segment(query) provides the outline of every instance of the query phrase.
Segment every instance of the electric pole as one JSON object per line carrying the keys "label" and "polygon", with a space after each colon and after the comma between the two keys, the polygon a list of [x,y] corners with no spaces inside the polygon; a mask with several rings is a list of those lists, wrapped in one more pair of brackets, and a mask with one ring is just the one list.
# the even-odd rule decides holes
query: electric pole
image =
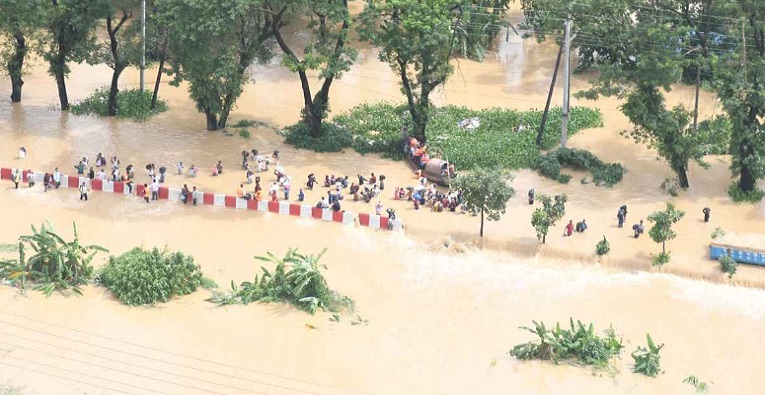
{"label": "electric pole", "polygon": [[570,35],[571,31],[571,20],[566,20],[565,25],[564,48],[564,68],[563,101],[561,131],[561,147],[565,149],[567,140],[568,125],[570,97],[570,53],[571,39]]}
{"label": "electric pole", "polygon": [[140,71],[140,91],[144,92],[145,78],[145,65],[146,43],[146,0],[141,0],[141,44],[142,50],[141,54]]}

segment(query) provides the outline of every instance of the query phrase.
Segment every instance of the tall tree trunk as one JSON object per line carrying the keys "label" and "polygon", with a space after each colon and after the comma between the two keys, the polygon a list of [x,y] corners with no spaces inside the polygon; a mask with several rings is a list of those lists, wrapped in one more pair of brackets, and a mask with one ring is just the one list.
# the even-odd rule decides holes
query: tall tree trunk
{"label": "tall tree trunk", "polygon": [[675,171],[678,176],[679,182],[680,187],[686,189],[690,187],[689,181],[687,173],[687,169],[684,167],[677,167],[679,168],[675,168]]}
{"label": "tall tree trunk", "polygon": [[410,135],[416,138],[420,141],[424,143],[426,139],[425,132],[427,121],[423,121],[421,117],[422,113],[418,107],[418,103],[416,101],[409,77],[407,74],[408,62],[399,58],[397,61],[403,89],[407,99],[407,104],[413,124],[413,129],[410,133]]}
{"label": "tall tree trunk", "polygon": [[205,109],[204,112],[206,116],[207,130],[212,131],[218,130],[218,122],[217,115],[213,113],[208,109]]}
{"label": "tall tree trunk", "polygon": [[118,84],[119,78],[124,68],[117,66],[113,71],[111,82],[109,95],[108,100],[108,116],[117,116],[118,114],[117,96],[119,91],[118,88]]}
{"label": "tall tree trunk", "polygon": [[544,245],[546,242],[546,234],[547,233],[543,234],[543,236],[542,241]]}
{"label": "tall tree trunk", "polygon": [[23,65],[27,51],[26,40],[24,35],[20,33],[16,33],[14,36],[15,42],[15,53],[9,61],[7,66],[11,79],[12,87],[11,100],[15,103],[21,101],[22,93],[22,87],[24,83],[22,76]]}
{"label": "tall tree trunk", "polygon": [[66,87],[65,80],[65,76],[63,70],[63,62],[58,64],[55,72],[54,72],[56,80],[61,109],[63,111],[69,111],[69,105]]}
{"label": "tall tree trunk", "polygon": [[484,229],[484,208],[481,208],[481,221],[480,230],[479,235],[480,233],[480,237],[483,237]]}
{"label": "tall tree trunk", "polygon": [[740,177],[738,184],[739,189],[743,191],[748,192],[754,191],[756,182],[756,180],[749,166],[745,164],[741,166]]}
{"label": "tall tree trunk", "polygon": [[162,77],[164,64],[165,64],[167,47],[169,41],[168,36],[165,36],[163,41],[162,50],[160,55],[159,66],[156,79],[151,101],[151,108],[152,110],[156,109],[156,105],[157,99]]}
{"label": "tall tree trunk", "polygon": [[662,243],[662,254],[665,254],[666,253],[666,249],[665,246],[666,242],[664,240]]}
{"label": "tall tree trunk", "polygon": [[227,123],[228,118],[234,102],[233,95],[226,95],[223,104],[219,118],[218,117],[217,128],[220,129],[225,128]]}

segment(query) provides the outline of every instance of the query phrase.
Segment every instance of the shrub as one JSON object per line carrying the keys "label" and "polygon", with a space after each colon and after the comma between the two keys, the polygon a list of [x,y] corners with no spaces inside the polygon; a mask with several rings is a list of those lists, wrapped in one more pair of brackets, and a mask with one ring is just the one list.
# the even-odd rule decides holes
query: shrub
{"label": "shrub", "polygon": [[660,368],[660,351],[664,345],[662,344],[656,346],[653,341],[649,333],[646,337],[648,348],[640,346],[631,354],[635,362],[635,366],[633,368],[633,372],[643,374],[650,377],[655,377],[661,373]]}
{"label": "shrub", "polygon": [[258,123],[258,121],[252,120],[242,119],[233,124],[232,127],[237,128],[246,128],[256,126]]}
{"label": "shrub", "polygon": [[749,203],[756,203],[762,200],[765,195],[765,191],[757,187],[752,191],[743,191],[739,188],[737,183],[733,182],[729,187],[727,191],[729,196],[731,197],[733,201],[738,203],[742,202]]}
{"label": "shrub", "polygon": [[326,249],[316,256],[312,255],[307,256],[298,253],[296,249],[289,249],[283,258],[279,259],[269,252],[266,257],[260,256],[254,258],[275,264],[273,273],[261,266],[263,273],[262,277],[256,276],[252,282],[244,282],[237,288],[232,280],[231,285],[231,290],[230,294],[216,293],[208,300],[221,305],[240,304],[247,304],[258,301],[266,303],[275,302],[289,303],[314,315],[318,309],[334,312],[345,310],[353,311],[354,305],[353,301],[347,297],[330,290],[321,272],[322,268],[326,269],[325,265],[318,263]]}
{"label": "shrub", "polygon": [[680,188],[679,181],[677,177],[671,178],[666,178],[662,183],[660,187],[671,195],[671,196],[676,197],[678,196],[678,189]]}
{"label": "shrub", "polygon": [[[117,97],[118,117],[127,118],[138,121],[144,121],[154,115],[167,111],[168,107],[166,102],[158,99],[154,110],[151,109],[151,103],[152,91],[141,91],[137,89],[119,91]],[[108,104],[109,88],[105,87],[97,90],[85,99],[76,104],[71,107],[71,113],[78,115],[85,115],[108,116]]]}
{"label": "shrub", "polygon": [[570,329],[561,329],[560,324],[556,324],[555,328],[549,329],[541,322],[532,321],[534,327],[520,327],[534,334],[540,339],[538,343],[530,342],[517,345],[509,351],[510,355],[522,360],[537,359],[550,360],[558,364],[561,360],[570,361],[602,368],[606,366],[612,358],[618,356],[623,348],[622,341],[616,337],[613,327],[606,330],[603,337],[596,335],[593,324],[586,326],[579,320],[575,325],[573,319],[570,319]]}
{"label": "shrub", "polygon": [[695,388],[696,393],[703,394],[708,393],[708,386],[706,382],[701,382],[699,378],[694,375],[690,375],[683,380],[683,383],[689,384]]}
{"label": "shrub", "polygon": [[596,244],[596,251],[597,255],[601,255],[600,256],[608,254],[610,251],[610,244],[607,240],[605,236],[604,235],[603,239]]}
{"label": "shrub", "polygon": [[568,184],[572,177],[571,175],[567,174],[560,174],[557,179],[558,182],[562,184]]}
{"label": "shrub", "polygon": [[557,180],[563,183],[567,183],[570,179],[570,175],[564,175],[560,173],[561,168],[565,167],[581,171],[588,171],[592,174],[594,184],[599,185],[612,186],[621,181],[623,177],[624,169],[622,165],[618,163],[605,163],[592,153],[588,151],[580,149],[558,148],[536,158],[533,162],[532,168],[538,171],[540,175]]}
{"label": "shrub", "polygon": [[[431,151],[440,150],[445,158],[454,163],[458,169],[467,170],[479,167],[491,168],[496,167],[511,169],[531,167],[539,152],[535,144],[537,127],[540,123],[542,112],[535,110],[522,112],[510,109],[496,108],[477,110],[454,106],[432,108],[426,133]],[[362,154],[371,152],[380,153],[387,157],[400,158],[402,154],[401,144],[402,128],[411,128],[411,120],[406,106],[383,103],[362,104],[353,108],[347,113],[335,116],[332,121],[352,135],[352,147]],[[597,110],[576,107],[571,109],[569,128],[569,133],[573,134],[584,128],[602,126],[601,114]],[[543,136],[542,148],[548,149],[556,145],[560,139],[561,112],[558,108],[551,110]],[[480,126],[471,130],[458,127],[458,122],[468,118],[479,118]]]}
{"label": "shrub", "polygon": [[336,125],[326,122],[322,123],[322,132],[320,137],[311,137],[309,128],[307,124],[301,122],[285,128],[286,142],[298,148],[309,149],[318,152],[339,152],[352,145],[352,138],[350,133],[345,129],[341,128]]}
{"label": "shrub", "polygon": [[670,261],[670,252],[662,252],[660,253],[652,256],[652,265],[657,267],[661,267],[662,266]]}
{"label": "shrub", "polygon": [[239,136],[243,138],[250,138],[250,134],[249,130],[245,129],[240,129],[239,132]]}
{"label": "shrub", "polygon": [[727,274],[729,279],[733,277],[733,276],[737,271],[737,262],[728,255],[722,255],[719,260],[721,267],[722,271]]}
{"label": "shrub", "polygon": [[724,236],[725,235],[725,231],[720,227],[717,227],[713,232],[711,235],[712,240],[713,239]]}
{"label": "shrub", "polygon": [[109,261],[99,272],[98,280],[122,302],[129,305],[142,305],[160,302],[164,303],[176,296],[186,295],[195,292],[198,287],[211,288],[215,286],[212,281],[204,277],[198,265],[194,264],[193,258],[180,252],[170,253],[166,251],[161,251],[155,247],[151,250],[135,248],[117,257],[110,257]]}
{"label": "shrub", "polygon": [[[93,268],[91,262],[97,252],[109,252],[101,246],[80,244],[76,224],[73,223],[74,235],[73,241],[67,242],[55,232],[50,224],[43,224],[39,231],[32,225],[32,235],[20,236],[18,245],[16,249],[19,255],[18,259],[0,261],[0,278],[4,278],[24,289],[28,280],[34,284],[33,289],[42,291],[48,297],[55,291],[70,290],[76,294],[82,294],[78,286],[87,284],[93,275]],[[27,259],[26,254],[27,249],[33,250],[34,254]]]}

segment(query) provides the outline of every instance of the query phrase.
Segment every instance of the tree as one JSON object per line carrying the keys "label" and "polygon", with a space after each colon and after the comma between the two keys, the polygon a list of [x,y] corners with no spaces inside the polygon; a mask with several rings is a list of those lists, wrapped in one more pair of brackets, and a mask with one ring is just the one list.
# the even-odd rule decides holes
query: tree
{"label": "tree", "polygon": [[97,62],[106,64],[113,70],[108,99],[108,114],[115,117],[118,111],[117,96],[119,89],[118,84],[121,73],[132,64],[136,64],[139,59],[140,52],[136,51],[138,45],[136,28],[123,28],[126,22],[133,17],[132,9],[141,5],[135,0],[120,0],[111,2],[104,15],[105,26],[109,39],[108,45],[98,45]]}
{"label": "tree", "polygon": [[205,113],[207,130],[217,130],[225,127],[229,114],[250,78],[247,69],[254,61],[264,62],[272,57],[272,30],[259,0],[224,0],[213,2],[205,0],[165,0],[160,2],[158,18],[169,27],[175,74],[174,85],[178,85],[183,80],[189,81],[189,92],[199,111]]}
{"label": "tree", "polygon": [[507,201],[514,196],[515,191],[508,183],[512,180],[511,176],[502,170],[498,169],[483,169],[479,168],[468,174],[461,174],[451,182],[450,188],[461,191],[464,200],[463,203],[468,211],[476,213],[480,213],[481,218],[480,233],[480,237],[483,237],[484,225],[484,215],[491,221],[497,221],[505,213]]}
{"label": "tree", "polygon": [[30,48],[30,40],[35,34],[38,29],[42,27],[47,0],[0,0],[0,59],[11,80],[11,102],[20,102],[22,97],[22,89],[24,82],[22,78],[25,60]]}
{"label": "tree", "polygon": [[660,265],[667,262],[669,258],[666,248],[666,242],[675,238],[677,234],[672,228],[672,225],[680,221],[684,217],[685,211],[677,210],[672,203],[667,203],[665,210],[655,212],[648,216],[648,221],[655,223],[649,231],[649,235],[655,243],[662,243],[662,254],[654,261]]}
{"label": "tree", "polygon": [[458,31],[461,32],[463,42],[461,46],[468,55],[482,53],[496,34],[496,30],[490,22],[483,27],[478,28],[462,19],[466,9],[469,14],[478,18],[477,11],[484,6],[483,11],[498,15],[489,19],[498,19],[504,12],[507,1],[453,0],[368,0],[360,17],[359,33],[361,39],[371,42],[379,51],[379,59],[388,63],[390,67],[400,78],[413,126],[410,133],[422,141],[426,141],[426,127],[428,123],[431,105],[430,96],[433,91],[445,83],[453,71],[450,61]]}
{"label": "tree", "polygon": [[464,22],[456,26],[455,50],[467,58],[482,61],[485,57],[488,49],[494,42],[502,27],[515,30],[513,26],[503,20],[511,0],[473,0],[468,2],[461,2],[462,18]]}
{"label": "tree", "polygon": [[48,8],[45,25],[48,34],[47,43],[41,49],[42,56],[49,64],[49,73],[54,76],[56,80],[61,110],[66,112],[69,108],[69,102],[66,87],[66,79],[70,71],[68,63],[72,61],[80,62],[86,59],[92,52],[95,46],[95,38],[93,32],[97,25],[98,21],[104,13],[108,5],[105,0],[51,0],[51,4]]}
{"label": "tree", "polygon": [[[302,0],[298,1],[282,0],[265,0],[264,6],[270,11],[267,15],[272,33],[284,55],[282,62],[290,71],[298,74],[300,80],[304,103],[302,114],[303,123],[307,123],[311,137],[320,137],[322,121],[327,116],[329,107],[329,91],[334,80],[341,77],[342,73],[349,70],[356,57],[356,50],[346,45],[348,33],[351,25],[351,19],[348,7],[348,0]],[[297,53],[284,38],[282,28],[303,14],[308,14],[308,27],[312,35],[302,50],[302,54]],[[319,70],[319,78],[323,80],[321,87],[313,96],[307,72],[311,70]]]}
{"label": "tree", "polygon": [[542,204],[541,208],[536,208],[532,215],[531,224],[536,229],[537,237],[545,245],[547,235],[551,227],[565,215],[565,204],[568,200],[566,195],[555,196],[554,200],[548,196],[540,193],[537,198]]}

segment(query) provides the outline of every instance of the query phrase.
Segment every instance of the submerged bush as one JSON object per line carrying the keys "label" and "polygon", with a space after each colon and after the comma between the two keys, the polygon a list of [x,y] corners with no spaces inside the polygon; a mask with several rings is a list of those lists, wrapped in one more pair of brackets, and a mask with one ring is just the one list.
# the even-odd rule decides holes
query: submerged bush
{"label": "submerged bush", "polygon": [[555,363],[566,361],[603,368],[607,366],[611,359],[619,355],[623,347],[621,339],[617,338],[613,328],[606,330],[603,337],[596,335],[593,324],[585,325],[580,321],[575,322],[570,318],[570,329],[561,329],[560,324],[556,324],[555,328],[549,329],[541,322],[532,321],[534,328],[520,327],[534,334],[539,338],[539,342],[530,342],[517,345],[509,351],[510,355],[522,360],[536,359],[553,361]]}
{"label": "submerged bush", "polygon": [[633,369],[633,372],[643,374],[650,377],[655,377],[661,373],[660,366],[660,356],[659,354],[664,345],[663,344],[655,345],[649,333],[646,337],[648,348],[638,346],[637,348],[631,355],[635,362]]}
{"label": "submerged bush", "polygon": [[[151,105],[152,92],[147,90],[143,91],[136,89],[120,90],[117,95],[117,116],[138,121],[144,121],[154,115],[167,111],[168,107],[166,101],[158,99],[156,103],[156,108],[152,110]],[[85,115],[108,116],[108,106],[109,88],[105,87],[97,90],[85,99],[75,104],[71,108],[71,113],[78,115]]]}
{"label": "submerged bush", "polygon": [[729,187],[727,191],[729,196],[731,197],[734,202],[741,203],[741,202],[748,203],[756,203],[762,200],[765,196],[765,192],[761,188],[757,187],[752,191],[743,191],[739,188],[737,183],[733,182]]}
{"label": "submerged bush", "polygon": [[557,180],[563,183],[567,183],[571,176],[560,172],[564,167],[580,171],[588,171],[592,174],[595,185],[604,185],[609,187],[614,185],[621,181],[623,177],[624,169],[622,165],[618,163],[605,163],[589,151],[581,149],[559,148],[539,156],[533,161],[532,168],[545,177]]}
{"label": "submerged bush", "polygon": [[729,279],[733,277],[733,276],[737,271],[737,262],[732,258],[728,255],[722,255],[719,260],[721,267],[722,271],[727,274]]}
{"label": "submerged bush", "polygon": [[[20,236],[18,245],[12,248],[18,252],[18,259],[4,260],[0,261],[0,276],[25,290],[27,280],[34,284],[33,289],[42,291],[46,296],[50,296],[56,290],[60,291],[69,290],[77,294],[82,294],[78,286],[87,284],[92,277],[94,271],[91,262],[97,252],[109,252],[105,248],[94,245],[80,245],[77,226],[73,222],[74,238],[70,243],[66,241],[54,231],[50,224],[43,224],[39,230],[32,226],[32,235]],[[26,253],[27,249],[32,250],[33,254],[27,258]]]}
{"label": "submerged bush", "polygon": [[[508,169],[529,168],[539,153],[535,143],[538,126],[541,122],[542,110],[523,111],[501,108],[476,110],[455,106],[445,106],[432,109],[426,131],[428,145],[432,152],[441,151],[444,158],[454,163],[458,169],[467,170],[479,167],[491,168],[500,167]],[[328,146],[335,152],[350,146],[359,153],[380,153],[385,157],[402,158],[402,130],[412,126],[406,106],[382,102],[371,104],[362,104],[352,108],[349,112],[335,116],[332,122],[343,129],[347,134],[333,136],[326,133],[319,139],[307,139],[299,136],[307,135],[307,130],[289,131],[287,142],[300,148],[312,149],[320,152],[329,151]],[[582,129],[602,126],[601,114],[597,110],[577,107],[571,109],[568,133],[573,134]],[[542,147],[548,149],[556,145],[560,139],[561,109],[551,109],[543,136]],[[481,125],[473,129],[462,128],[458,126],[459,121],[471,118],[478,118]]]}
{"label": "submerged bush", "polygon": [[266,303],[277,302],[289,303],[303,310],[313,314],[319,309],[334,312],[345,310],[353,310],[354,306],[353,301],[347,297],[330,290],[321,272],[326,266],[318,263],[326,250],[317,255],[305,255],[298,253],[296,249],[289,249],[281,260],[269,252],[266,257],[256,255],[255,259],[276,264],[272,272],[261,266],[262,276],[256,275],[252,282],[244,282],[237,288],[232,280],[231,285],[231,290],[230,294],[214,293],[210,301],[221,305],[240,304],[247,304],[255,302],[262,302]]}
{"label": "submerged bush", "polygon": [[109,261],[99,272],[98,280],[122,302],[129,305],[141,305],[167,302],[174,297],[190,294],[196,291],[199,287],[210,288],[216,286],[212,281],[204,277],[198,265],[194,264],[193,258],[180,252],[170,253],[166,251],[161,251],[155,247],[151,250],[135,248],[117,257],[110,257]]}
{"label": "submerged bush", "polygon": [[608,254],[610,251],[610,244],[604,235],[603,239],[596,244],[596,251],[597,255],[601,255],[600,256]]}
{"label": "submerged bush", "polygon": [[308,149],[318,152],[339,152],[352,145],[352,136],[347,130],[336,125],[326,122],[322,124],[320,137],[314,137],[310,135],[310,130],[307,124],[301,122],[287,127],[284,129],[287,143],[297,148]]}

